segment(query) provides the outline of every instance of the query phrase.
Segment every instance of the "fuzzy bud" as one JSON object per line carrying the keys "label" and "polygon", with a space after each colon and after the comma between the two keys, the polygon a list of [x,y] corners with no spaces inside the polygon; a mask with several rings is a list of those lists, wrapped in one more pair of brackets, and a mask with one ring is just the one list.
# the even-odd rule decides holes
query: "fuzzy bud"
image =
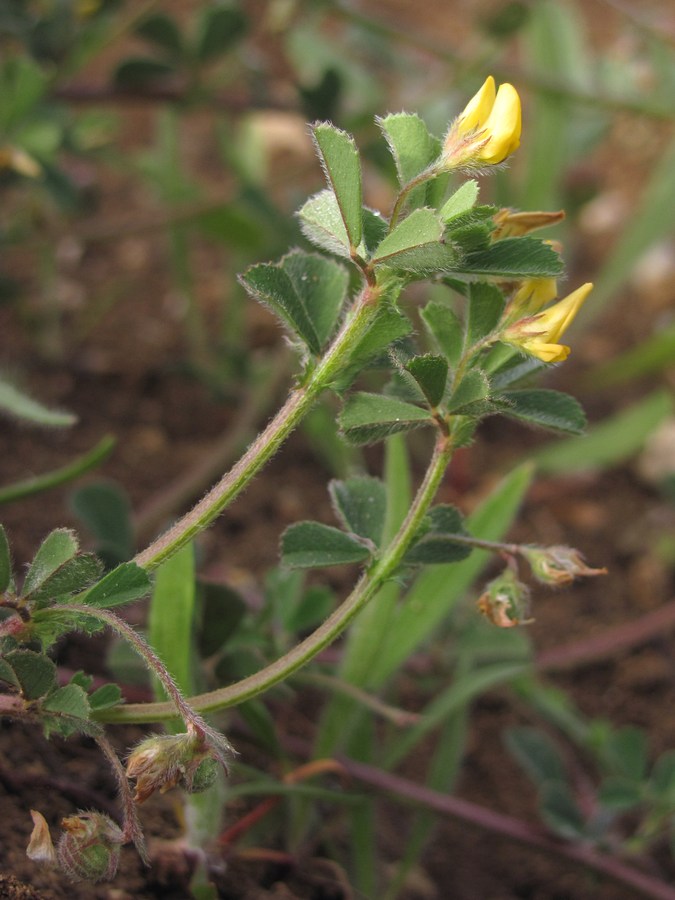
{"label": "fuzzy bud", "polygon": [[219,756],[203,737],[193,732],[188,732],[176,735],[160,735],[151,737],[138,744],[129,756],[126,769],[128,777],[136,781],[135,801],[142,803],[153,793],[158,790],[162,793],[180,784],[188,793],[196,793],[207,789],[215,779],[218,767]]}
{"label": "fuzzy bud", "polygon": [[121,846],[125,841],[121,830],[113,820],[104,814],[93,812],[80,812],[62,820],[63,833],[57,845],[57,859],[60,866],[70,879],[74,881],[83,880],[93,882],[112,880],[117,872]]}
{"label": "fuzzy bud", "polygon": [[560,586],[570,584],[577,577],[595,576],[608,573],[606,569],[594,569],[587,566],[578,550],[564,545],[557,545],[545,548],[533,546],[522,548],[522,554],[528,560],[535,578],[542,583],[549,585]]}
{"label": "fuzzy bud", "polygon": [[509,628],[528,623],[534,620],[528,618],[530,595],[529,588],[519,580],[517,574],[514,569],[508,567],[496,578],[490,582],[477,602],[478,610],[493,624],[501,628]]}

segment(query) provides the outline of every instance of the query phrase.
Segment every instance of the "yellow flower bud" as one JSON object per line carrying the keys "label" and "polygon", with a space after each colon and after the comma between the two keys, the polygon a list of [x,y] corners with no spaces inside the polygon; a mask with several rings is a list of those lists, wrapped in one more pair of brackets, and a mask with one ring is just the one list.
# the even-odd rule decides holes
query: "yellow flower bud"
{"label": "yellow flower bud", "polygon": [[568,357],[571,348],[557,342],[572,322],[594,285],[586,283],[566,297],[542,312],[530,315],[506,327],[501,335],[501,340],[516,346],[527,353],[548,363],[561,362]]}
{"label": "yellow flower bud", "polygon": [[565,212],[561,210],[552,212],[542,211],[517,211],[507,208],[502,208],[494,217],[496,228],[493,234],[493,239],[522,236],[539,229],[557,224],[565,218]]}
{"label": "yellow flower bud", "polygon": [[444,169],[461,168],[479,168],[486,165],[495,165],[501,163],[519,147],[521,132],[521,106],[519,94],[511,84],[503,83],[496,92],[494,78],[489,76],[481,88],[469,102],[463,111],[451,125],[445,139],[440,164]]}

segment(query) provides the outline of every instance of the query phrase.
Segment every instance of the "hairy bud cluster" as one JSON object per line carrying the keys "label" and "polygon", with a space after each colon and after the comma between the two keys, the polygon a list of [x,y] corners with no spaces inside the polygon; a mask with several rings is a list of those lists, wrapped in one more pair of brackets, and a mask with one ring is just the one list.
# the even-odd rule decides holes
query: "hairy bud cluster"
{"label": "hairy bud cluster", "polygon": [[528,623],[532,621],[528,616],[530,603],[530,592],[528,586],[519,580],[516,571],[508,566],[499,576],[490,582],[477,602],[478,610],[493,624],[501,628],[509,628]]}
{"label": "hairy bud cluster", "polygon": [[125,842],[123,832],[111,818],[101,813],[80,811],[77,815],[64,818],[61,823],[63,830],[55,850],[47,823],[41,813],[31,810],[34,825],[27,851],[28,857],[36,861],[55,864],[73,881],[87,880],[91,882],[108,881],[114,878],[118,867],[121,847]]}
{"label": "hairy bud cluster", "polygon": [[197,793],[205,790],[213,784],[219,767],[218,755],[202,736],[189,732],[176,735],[159,735],[148,738],[139,743],[130,754],[127,764],[127,775],[136,782],[135,800],[141,804],[156,791],[163,793],[178,785],[185,789],[188,793]]}
{"label": "hairy bud cluster", "polygon": [[607,574],[606,568],[596,569],[588,567],[579,551],[571,547],[563,545],[555,545],[549,547],[525,546],[521,548],[522,555],[528,560],[535,578],[543,584],[561,586],[569,584],[579,577],[586,577]]}

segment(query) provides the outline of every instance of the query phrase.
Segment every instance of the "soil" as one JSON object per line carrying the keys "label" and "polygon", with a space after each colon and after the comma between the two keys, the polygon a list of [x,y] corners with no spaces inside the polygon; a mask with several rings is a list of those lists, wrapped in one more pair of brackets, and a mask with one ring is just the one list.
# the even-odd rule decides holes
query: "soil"
{"label": "soil", "polygon": [[[36,275],[36,247],[19,246],[9,265],[22,290],[18,302],[0,307],[4,368],[17,373],[37,398],[77,413],[78,425],[65,431],[35,431],[9,421],[0,433],[3,484],[62,466],[110,433],[118,439],[115,451],[89,480],[103,476],[123,486],[140,517],[185,473],[203,464],[240,420],[245,405],[236,378],[223,390],[194,375],[194,360],[186,343],[185,306],[171,278],[171,251],[162,232],[141,227],[161,211],[148,190],[139,191],[139,178],[121,166],[79,164],[81,177],[92,182],[92,212],[65,225],[56,218],[43,227],[55,265],[48,285]],[[557,592],[538,591],[530,634],[538,656],[651,614],[673,600],[673,569],[659,547],[675,530],[674,510],[630,462],[596,475],[539,478],[529,494],[512,539],[543,544],[566,543],[579,548],[592,565],[607,566],[609,575]],[[190,863],[180,851],[180,811],[171,795],[151,799],[141,810],[154,864],[146,870],[133,850],[124,848],[117,880],[105,885],[74,884],[24,856],[31,828],[29,809],[40,809],[52,827],[78,807],[116,812],[114,782],[96,747],[87,739],[45,742],[39,734],[15,722],[3,721],[0,733],[0,898],[34,900],[115,900],[186,897]],[[556,856],[452,819],[439,817],[429,847],[400,895],[407,900],[516,900],[632,900],[636,891]],[[259,596],[262,573],[277,562],[278,536],[286,525],[306,515],[332,521],[324,484],[334,473],[307,433],[300,431],[205,537],[199,549],[206,570]],[[670,715],[673,686],[673,633],[668,628],[615,655],[587,658],[570,669],[543,675],[569,694],[583,715],[646,729],[654,757],[675,745],[675,721]],[[456,790],[459,797],[532,823],[537,821],[535,791],[504,750],[502,734],[507,726],[531,723],[531,714],[503,689],[484,693],[472,709],[468,750]],[[333,900],[354,896],[346,874],[320,843],[291,858],[272,843],[260,857],[234,853],[217,880],[219,896],[231,900],[270,898]],[[549,380],[549,386],[572,389],[596,421],[641,395],[643,384],[621,394],[583,389],[582,378],[589,368],[639,340],[673,297],[654,279],[616,302],[604,323],[578,336],[572,360]],[[469,511],[512,463],[547,439],[499,421],[482,427],[475,447],[454,463],[439,497]],[[639,144],[641,132],[620,120],[608,141],[568,178],[592,184],[596,199],[619,196],[625,209],[662,145],[658,139]],[[24,565],[51,527],[81,527],[69,508],[70,485],[5,507],[1,512],[18,568]],[[199,276],[197,294],[210,334],[228,335],[221,313],[237,315],[233,273],[242,260],[194,234],[191,259]],[[390,16],[403,27],[424,25],[435,41],[459,42],[479,13],[457,3],[458,32],[438,13],[446,4],[431,4],[427,21],[418,23],[412,3],[364,4],[374,15]],[[405,851],[411,811],[383,794],[378,800],[378,834],[383,883]],[[276,118],[266,133],[276,140],[273,175],[288,166],[300,171],[313,191],[318,176],[298,117],[288,119],[282,139]],[[206,114],[185,116],[184,151],[208,185],[229,190],[213,157]],[[599,231],[583,210],[577,226],[583,239],[573,248],[569,284],[580,282],[600,264],[614,231]],[[56,649],[59,664],[106,677],[104,639],[71,638]],[[244,330],[257,357],[272,356],[283,345],[277,329],[265,312],[247,306]],[[120,108],[126,152],[149,146],[153,121],[145,106],[126,103]],[[289,735],[310,739],[318,697],[303,694],[279,717]],[[622,19],[604,6],[588,14],[591,38],[618,39]],[[635,866],[672,883],[675,867],[661,843]],[[110,729],[120,755],[143,735],[139,728]],[[431,745],[399,773],[412,781],[422,780]],[[242,723],[235,721],[241,757],[261,753],[247,742]],[[55,292],[58,328],[44,311],[44,290]],[[617,148],[624,150],[634,178],[615,166]],[[425,699],[411,674],[410,708]],[[328,831],[338,831],[337,846],[350,843],[326,814]],[[279,78],[288,72],[277,49],[274,70]],[[227,816],[232,823],[249,808],[237,805]],[[272,393],[284,394],[288,378],[282,374]],[[368,469],[376,473],[379,456],[367,454]],[[278,198],[291,211],[298,198],[283,195]],[[259,46],[268,48],[275,39],[265,32]],[[337,575],[331,582],[338,591],[346,586]],[[130,612],[135,621],[144,615],[141,607]],[[376,178],[369,190],[383,190]]]}

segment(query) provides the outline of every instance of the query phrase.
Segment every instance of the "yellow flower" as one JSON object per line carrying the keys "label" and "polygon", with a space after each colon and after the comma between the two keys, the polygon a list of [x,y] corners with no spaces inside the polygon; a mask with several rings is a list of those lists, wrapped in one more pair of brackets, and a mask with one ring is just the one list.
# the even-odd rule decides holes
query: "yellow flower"
{"label": "yellow flower", "polygon": [[519,94],[511,84],[504,83],[496,91],[494,78],[490,75],[480,89],[469,102],[463,111],[452,124],[445,139],[441,161],[443,168],[477,167],[500,164],[519,147],[521,132],[521,106]]}
{"label": "yellow flower", "polygon": [[570,347],[557,343],[574,319],[593,287],[592,283],[586,283],[562,300],[542,312],[530,315],[510,325],[502,332],[501,339],[548,363],[560,362],[566,359],[570,352]]}
{"label": "yellow flower", "polygon": [[512,321],[516,318],[521,319],[526,316],[531,316],[540,311],[557,296],[557,286],[555,278],[533,278],[524,280],[509,302],[506,312],[508,320]]}

